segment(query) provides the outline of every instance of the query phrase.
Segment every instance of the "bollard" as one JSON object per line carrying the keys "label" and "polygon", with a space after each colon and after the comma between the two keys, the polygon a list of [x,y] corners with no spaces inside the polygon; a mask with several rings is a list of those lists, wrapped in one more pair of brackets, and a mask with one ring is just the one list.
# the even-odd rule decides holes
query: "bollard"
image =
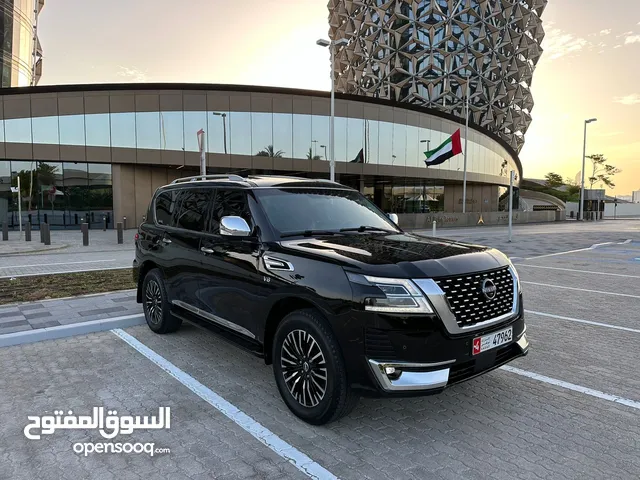
{"label": "bollard", "polygon": [[40,223],[39,226],[40,239],[40,243],[44,243],[44,236],[43,223]]}
{"label": "bollard", "polygon": [[436,221],[434,220],[432,224],[432,236],[435,237],[436,237]]}
{"label": "bollard", "polygon": [[123,216],[123,230],[126,230],[127,226],[127,217],[125,216]]}
{"label": "bollard", "polygon": [[89,244],[89,237],[88,224],[86,223],[82,223],[81,225],[81,229],[83,237],[83,246],[88,246]]}
{"label": "bollard", "polygon": [[103,231],[106,231],[107,227],[107,220],[105,216],[103,216]]}
{"label": "bollard", "polygon": [[25,228],[25,241],[30,242],[31,240],[31,223],[29,222],[27,222]]}
{"label": "bollard", "polygon": [[8,241],[8,223],[5,221],[2,226],[2,237],[3,241]]}
{"label": "bollard", "polygon": [[46,222],[43,226],[44,232],[44,245],[51,245],[50,232],[50,225],[47,223]]}
{"label": "bollard", "polygon": [[123,224],[122,222],[118,222],[117,225],[117,243],[119,244],[123,244]]}

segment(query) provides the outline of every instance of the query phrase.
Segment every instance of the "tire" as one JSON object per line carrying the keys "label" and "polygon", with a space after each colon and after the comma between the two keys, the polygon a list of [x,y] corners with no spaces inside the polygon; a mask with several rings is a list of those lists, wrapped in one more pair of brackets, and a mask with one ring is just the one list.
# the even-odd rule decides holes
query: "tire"
{"label": "tire", "polygon": [[306,422],[315,425],[323,425],[334,421],[350,413],[358,402],[359,397],[352,392],[347,380],[345,364],[337,341],[326,320],[315,309],[306,309],[292,312],[283,319],[275,332],[272,355],[275,380],[284,402],[295,415]]}
{"label": "tire", "polygon": [[162,334],[174,332],[178,330],[182,323],[181,319],[174,317],[170,312],[170,307],[163,278],[159,269],[152,269],[144,276],[142,287],[142,297],[143,309],[146,321],[150,329],[155,333]]}

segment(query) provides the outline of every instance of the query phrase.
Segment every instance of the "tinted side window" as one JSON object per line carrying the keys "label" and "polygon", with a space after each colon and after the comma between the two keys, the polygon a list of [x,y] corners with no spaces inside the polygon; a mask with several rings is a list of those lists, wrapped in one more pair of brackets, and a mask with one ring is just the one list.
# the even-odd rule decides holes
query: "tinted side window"
{"label": "tinted side window", "polygon": [[250,211],[248,207],[246,195],[244,191],[238,190],[226,190],[218,189],[213,207],[210,227],[209,231],[216,234],[219,233],[219,224],[222,217],[227,216],[239,216],[246,220],[251,227],[251,220]]}
{"label": "tinted side window", "polygon": [[182,191],[180,195],[181,200],[176,222],[177,227],[195,231],[204,231],[205,227],[207,209],[212,194],[212,190],[198,189],[187,189]]}
{"label": "tinted side window", "polygon": [[172,225],[172,218],[175,210],[177,197],[177,191],[175,190],[162,192],[157,196],[155,202],[155,216],[158,224],[168,226]]}

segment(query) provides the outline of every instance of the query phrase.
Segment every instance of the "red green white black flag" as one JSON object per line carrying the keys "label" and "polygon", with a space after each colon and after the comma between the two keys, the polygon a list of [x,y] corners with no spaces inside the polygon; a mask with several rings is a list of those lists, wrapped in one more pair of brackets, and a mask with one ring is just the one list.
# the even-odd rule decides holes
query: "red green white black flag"
{"label": "red green white black flag", "polygon": [[460,128],[453,135],[440,145],[434,149],[424,152],[425,156],[426,156],[425,163],[427,167],[441,164],[458,154],[462,153],[461,139]]}

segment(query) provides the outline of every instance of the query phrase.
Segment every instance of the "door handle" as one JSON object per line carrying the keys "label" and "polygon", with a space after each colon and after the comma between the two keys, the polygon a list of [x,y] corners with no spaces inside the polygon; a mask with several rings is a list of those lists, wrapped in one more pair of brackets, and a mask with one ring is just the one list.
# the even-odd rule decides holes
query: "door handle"
{"label": "door handle", "polygon": [[166,238],[162,238],[163,239],[161,241],[165,244],[171,244],[172,242],[171,240]]}
{"label": "door handle", "polygon": [[214,250],[209,248],[203,247],[201,247],[201,251],[206,254],[213,254],[214,252]]}

